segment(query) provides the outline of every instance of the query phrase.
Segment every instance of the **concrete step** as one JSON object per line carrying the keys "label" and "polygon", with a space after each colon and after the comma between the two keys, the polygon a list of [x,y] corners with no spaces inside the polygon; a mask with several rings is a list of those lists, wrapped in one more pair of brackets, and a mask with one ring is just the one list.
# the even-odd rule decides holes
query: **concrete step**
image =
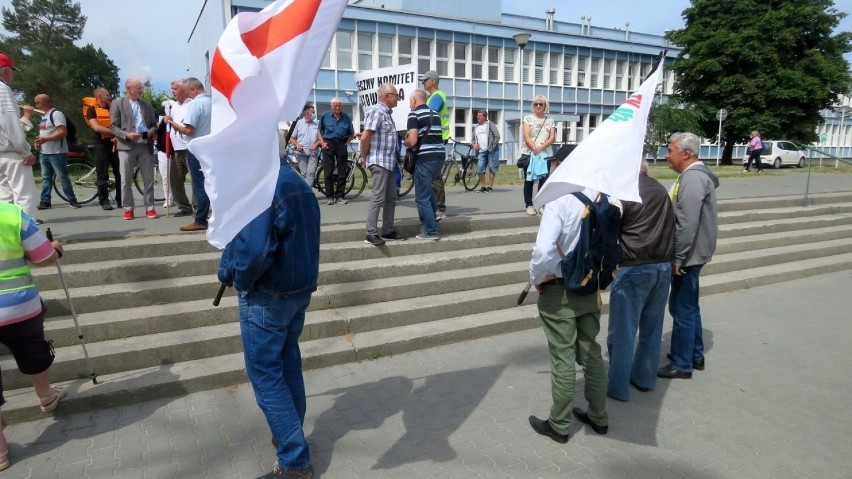
{"label": "concrete step", "polygon": [[[312,340],[303,339],[301,346],[305,369],[317,368],[347,362],[373,359],[429,347],[530,328],[538,326],[535,305],[529,298],[523,306],[396,327]],[[62,415],[164,397],[245,382],[243,358],[240,352],[218,355],[214,361],[207,359],[194,359],[145,367],[113,374],[99,374],[99,384],[95,385],[87,378],[57,382],[69,391],[59,410]],[[852,269],[852,253],[792,262],[720,274],[702,275],[702,296],[778,283],[817,274]],[[5,391],[8,403],[4,407],[4,418],[9,424],[40,418],[31,386]],[[80,373],[84,377],[88,372],[81,368]]]}

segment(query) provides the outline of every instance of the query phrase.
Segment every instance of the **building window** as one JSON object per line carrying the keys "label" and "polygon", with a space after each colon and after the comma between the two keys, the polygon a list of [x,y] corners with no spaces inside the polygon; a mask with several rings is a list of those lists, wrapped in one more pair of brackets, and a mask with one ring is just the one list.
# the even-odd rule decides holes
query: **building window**
{"label": "building window", "polygon": [[573,72],[575,56],[571,55],[564,55],[563,81],[564,86],[573,86]]}
{"label": "building window", "polygon": [[389,67],[393,65],[393,36],[379,35],[378,40],[379,68]]}
{"label": "building window", "polygon": [[523,83],[529,83],[529,78],[531,59],[533,52],[528,51],[521,53],[522,57],[521,76]]}
{"label": "building window", "polygon": [[546,52],[540,52],[536,51],[534,55],[535,64],[534,67],[534,84],[544,84],[544,66],[546,56]]}
{"label": "building window", "polygon": [[358,71],[373,70],[373,33],[369,32],[359,32],[357,36],[358,42]]}
{"label": "building window", "polygon": [[592,88],[599,88],[600,86],[599,81],[599,77],[600,59],[592,59],[591,62],[590,72],[591,74],[589,85]]}
{"label": "building window", "polygon": [[613,61],[604,60],[603,86],[604,89],[610,89],[611,87],[612,65]]}
{"label": "building window", "polygon": [[559,85],[560,75],[559,75],[561,67],[560,62],[562,55],[557,53],[550,53],[549,76],[549,85]]}
{"label": "building window", "polygon": [[333,42],[330,42],[329,47],[325,54],[321,67],[329,69],[332,68],[331,63],[331,59]]}
{"label": "building window", "polygon": [[598,121],[598,115],[589,115],[589,128],[590,134],[596,128]]}
{"label": "building window", "polygon": [[335,39],[336,39],[337,53],[336,57],[338,70],[349,70],[353,69],[352,53],[353,47],[353,37],[352,32],[346,31],[337,31]]}
{"label": "building window", "polygon": [[500,49],[497,47],[488,47],[488,75],[487,79],[494,81],[499,81]]}
{"label": "building window", "polygon": [[454,43],[454,78],[468,78],[469,76],[467,70],[467,45],[463,43]]}
{"label": "building window", "polygon": [[623,80],[624,66],[624,62],[616,61],[615,70],[615,82],[614,89],[618,90],[620,89],[624,89]]}
{"label": "building window", "polygon": [[485,51],[485,46],[473,45],[471,47],[472,73],[471,78],[476,79],[483,79],[483,67]]}
{"label": "building window", "polygon": [[450,62],[449,53],[450,53],[449,42],[436,41],[436,50],[435,54],[436,60],[436,70],[440,77],[444,77],[449,76],[449,60]]}
{"label": "building window", "polygon": [[457,140],[462,141],[466,140],[466,136],[469,129],[469,125],[468,114],[469,110],[461,108],[454,108],[454,138]]}
{"label": "building window", "polygon": [[418,73],[422,74],[432,69],[431,63],[432,53],[432,41],[429,39],[418,39],[417,45],[418,49],[417,53],[418,57]]}
{"label": "building window", "polygon": [[398,39],[399,61],[399,65],[407,65],[412,63],[413,49],[414,43],[414,39],[409,37],[399,37]]}
{"label": "building window", "polygon": [[[504,81],[517,81],[516,69],[515,64],[515,56],[516,50],[510,48],[504,49],[505,55],[504,64],[505,72]],[[490,79],[494,80],[493,78]]]}
{"label": "building window", "polygon": [[586,73],[588,57],[578,57],[577,70],[577,86],[581,87],[585,86],[586,82]]}

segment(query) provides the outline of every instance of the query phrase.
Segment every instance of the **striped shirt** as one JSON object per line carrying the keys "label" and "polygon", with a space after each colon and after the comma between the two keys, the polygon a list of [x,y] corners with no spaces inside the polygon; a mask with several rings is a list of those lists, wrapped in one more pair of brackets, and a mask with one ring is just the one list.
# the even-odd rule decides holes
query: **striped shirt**
{"label": "striped shirt", "polygon": [[367,159],[367,165],[374,165],[393,171],[397,163],[399,142],[397,133],[395,123],[391,115],[392,110],[382,103],[378,103],[366,112],[364,124],[364,130],[374,132],[370,142],[370,148]]}
{"label": "striped shirt", "polygon": [[409,113],[407,124],[409,130],[414,129],[418,129],[418,138],[422,137],[418,155],[417,161],[443,160],[446,156],[444,143],[442,137],[442,128],[439,115],[436,111],[432,110],[426,105],[422,104],[417,107]]}
{"label": "striped shirt", "polygon": [[[42,310],[41,300],[37,290],[34,286],[28,288],[0,293],[0,327],[26,320],[38,315]],[[27,214],[22,212],[21,230],[20,235],[25,258],[32,263],[40,263],[47,260],[53,255],[54,249],[51,243],[38,228],[35,223]]]}

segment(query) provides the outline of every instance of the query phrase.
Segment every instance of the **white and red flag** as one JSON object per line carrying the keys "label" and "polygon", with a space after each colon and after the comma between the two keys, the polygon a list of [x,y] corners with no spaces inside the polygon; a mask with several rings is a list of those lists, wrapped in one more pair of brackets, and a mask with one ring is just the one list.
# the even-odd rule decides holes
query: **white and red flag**
{"label": "white and red flag", "polygon": [[640,86],[637,92],[632,95],[617,109],[594,131],[574,149],[548,179],[533,201],[537,208],[557,198],[589,187],[621,200],[641,202],[638,190],[638,178],[643,152],[647,121],[657,85],[662,74],[664,60],[663,56],[654,72]]}
{"label": "white and red flag", "polygon": [[211,64],[212,107],[211,134],[191,141],[188,147],[199,160],[205,176],[205,189],[210,199],[213,215],[210,219],[206,239],[220,250],[248,223],[271,205],[280,166],[278,152],[278,120],[296,118],[302,110],[333,35],[338,28],[347,0],[277,0],[259,12],[240,13],[231,20],[219,40]]}

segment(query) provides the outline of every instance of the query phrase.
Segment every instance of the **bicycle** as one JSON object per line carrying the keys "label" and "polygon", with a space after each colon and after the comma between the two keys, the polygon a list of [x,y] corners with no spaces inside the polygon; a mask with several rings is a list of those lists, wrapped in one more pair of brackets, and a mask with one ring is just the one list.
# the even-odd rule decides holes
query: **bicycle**
{"label": "bicycle", "polygon": [[[81,204],[89,203],[97,198],[97,178],[95,166],[88,159],[88,154],[93,152],[93,145],[86,145],[86,151],[74,154],[69,154],[69,161],[67,167],[68,176],[72,183],[77,200]],[[154,162],[154,202],[164,201],[163,183],[158,164]],[[144,196],[144,190],[138,166],[133,173],[133,181],[138,192]],[[62,200],[68,201],[62,189],[58,174],[54,179],[53,189]],[[107,188],[110,196],[116,187],[114,179],[108,179]]]}
{"label": "bicycle", "polygon": [[[453,151],[447,157],[441,171],[442,182],[446,185],[451,169],[455,166],[457,171],[454,177],[454,185],[461,181],[467,191],[474,191],[480,183],[480,177],[476,170],[477,164],[477,153],[470,144],[459,142],[450,138],[449,141],[453,143]],[[462,154],[459,150],[460,146],[468,149],[467,153]],[[460,159],[456,159],[457,154]]]}
{"label": "bicycle", "polygon": [[[367,183],[367,175],[365,169],[358,164],[359,153],[353,149],[353,145],[349,145],[350,152],[347,158],[347,172],[345,182],[344,199],[351,200],[361,195],[366,187]],[[325,190],[325,173],[320,160],[319,162],[313,187],[327,196]],[[338,173],[336,163],[332,173],[332,183],[336,185]],[[354,195],[347,197],[353,190],[357,191]],[[358,188],[355,188],[356,182],[358,183]]]}

